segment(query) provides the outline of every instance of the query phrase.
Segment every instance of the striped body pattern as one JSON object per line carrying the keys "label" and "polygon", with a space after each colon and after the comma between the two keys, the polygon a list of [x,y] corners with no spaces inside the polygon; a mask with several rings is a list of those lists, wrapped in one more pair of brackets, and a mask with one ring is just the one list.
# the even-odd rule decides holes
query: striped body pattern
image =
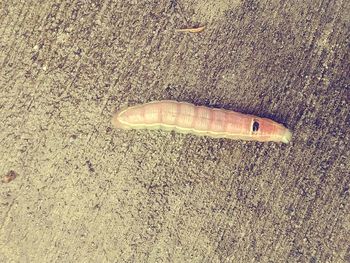
{"label": "striped body pattern", "polygon": [[127,108],[115,113],[112,119],[113,126],[120,129],[148,129],[152,130],[159,129],[167,131],[173,130],[182,133],[188,133],[201,136],[207,136],[217,138],[226,138],[240,140],[248,140],[265,142],[270,141],[288,143],[291,138],[291,132],[282,125],[269,119],[261,118],[255,116],[227,110],[194,105],[189,103],[165,100],[163,101],[156,101]]}

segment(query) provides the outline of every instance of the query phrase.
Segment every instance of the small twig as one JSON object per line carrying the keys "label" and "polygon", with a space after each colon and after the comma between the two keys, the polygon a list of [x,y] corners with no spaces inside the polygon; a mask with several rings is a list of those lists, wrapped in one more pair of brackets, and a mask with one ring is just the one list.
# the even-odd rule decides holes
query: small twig
{"label": "small twig", "polygon": [[202,27],[192,28],[187,28],[179,29],[175,29],[176,32],[184,32],[197,33],[202,32],[205,28],[205,26],[200,26]]}

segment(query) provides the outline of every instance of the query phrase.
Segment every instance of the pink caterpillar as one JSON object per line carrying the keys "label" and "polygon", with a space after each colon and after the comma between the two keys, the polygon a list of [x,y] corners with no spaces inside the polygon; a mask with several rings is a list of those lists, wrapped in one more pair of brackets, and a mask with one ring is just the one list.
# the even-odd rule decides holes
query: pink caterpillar
{"label": "pink caterpillar", "polygon": [[206,136],[218,138],[226,138],[238,140],[248,140],[265,142],[270,141],[288,143],[291,139],[292,133],[282,125],[269,119],[222,109],[210,108],[202,106],[197,106],[183,102],[165,100],[163,101],[156,101],[127,108],[115,113],[112,119],[112,123],[116,128],[125,129],[159,129],[167,131],[173,130],[182,133],[188,133],[201,136]]}

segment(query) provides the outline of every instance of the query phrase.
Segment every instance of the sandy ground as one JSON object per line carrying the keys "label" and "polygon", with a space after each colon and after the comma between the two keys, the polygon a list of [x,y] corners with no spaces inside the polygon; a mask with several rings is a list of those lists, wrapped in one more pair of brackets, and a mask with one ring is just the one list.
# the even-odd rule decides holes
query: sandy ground
{"label": "sandy ground", "polygon": [[[4,176],[11,171],[18,176],[10,182],[0,184],[0,262],[333,262],[350,262],[350,173],[349,142],[350,66],[349,61],[350,1],[252,1],[248,0],[214,1],[175,0],[169,1],[81,1],[16,1],[0,1],[0,176]],[[111,112],[122,107],[160,99],[171,99],[209,106],[215,106],[270,118],[284,124],[294,132],[293,141],[288,145],[215,139],[157,131],[122,131],[111,128]],[[206,29],[200,34],[178,33],[173,29],[206,24]]]}

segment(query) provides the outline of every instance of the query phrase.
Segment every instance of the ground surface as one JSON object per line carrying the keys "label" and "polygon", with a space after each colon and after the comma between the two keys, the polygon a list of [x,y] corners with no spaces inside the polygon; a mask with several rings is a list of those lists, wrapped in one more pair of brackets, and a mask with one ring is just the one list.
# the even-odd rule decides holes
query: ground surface
{"label": "ground surface", "polygon": [[[12,182],[0,184],[0,262],[350,262],[349,117],[349,23],[350,1],[252,1],[248,0],[210,1],[176,0],[170,1],[22,1],[17,0],[0,2],[0,172],[2,177],[12,170],[17,176]],[[214,139],[156,131],[117,131],[110,126],[111,112],[121,107],[155,100],[170,99],[229,109],[271,118],[286,125],[294,132],[293,141],[287,145]],[[180,34],[173,29],[206,24],[206,30],[199,34]]]}

